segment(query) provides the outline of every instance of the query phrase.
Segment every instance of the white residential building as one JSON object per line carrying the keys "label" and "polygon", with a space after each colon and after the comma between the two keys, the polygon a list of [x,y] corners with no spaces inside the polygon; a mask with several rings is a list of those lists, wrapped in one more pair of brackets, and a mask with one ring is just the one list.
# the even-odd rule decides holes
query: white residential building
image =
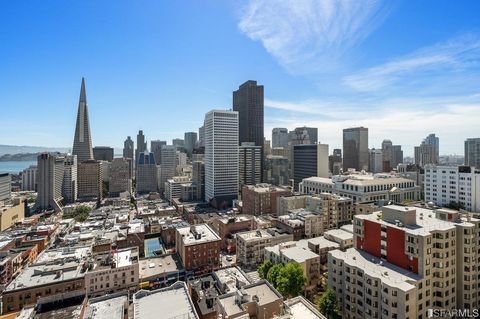
{"label": "white residential building", "polygon": [[36,191],[37,189],[37,172],[38,170],[36,165],[32,165],[22,171],[22,190],[27,191]]}
{"label": "white residential building", "polygon": [[69,155],[64,157],[64,175],[62,189],[62,194],[65,203],[74,203],[77,199],[77,155]]}
{"label": "white residential building", "polygon": [[225,204],[232,200],[237,198],[239,188],[239,127],[238,112],[234,111],[212,110],[205,115],[204,128],[205,126],[205,201],[210,202],[217,206]]}
{"label": "white residential building", "polygon": [[425,171],[424,190],[426,202],[431,202],[439,206],[444,206],[454,202],[462,205],[466,211],[480,213],[480,170],[473,167],[465,166],[447,166],[425,165]]}

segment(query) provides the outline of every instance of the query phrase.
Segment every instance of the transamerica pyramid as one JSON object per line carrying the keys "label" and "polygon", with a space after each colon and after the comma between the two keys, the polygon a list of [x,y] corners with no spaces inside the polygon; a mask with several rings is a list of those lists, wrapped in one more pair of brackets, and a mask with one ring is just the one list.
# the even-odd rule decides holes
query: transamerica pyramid
{"label": "transamerica pyramid", "polygon": [[89,121],[87,103],[85,87],[85,81],[83,77],[82,80],[81,87],[78,110],[75,133],[72,155],[77,155],[77,160],[79,163],[84,161],[93,159],[93,154],[91,137]]}

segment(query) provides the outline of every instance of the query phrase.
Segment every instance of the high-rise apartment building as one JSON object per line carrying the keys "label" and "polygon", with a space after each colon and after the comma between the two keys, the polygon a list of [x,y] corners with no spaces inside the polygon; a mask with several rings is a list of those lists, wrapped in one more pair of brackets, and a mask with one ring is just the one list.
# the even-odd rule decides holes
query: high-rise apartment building
{"label": "high-rise apartment building", "polygon": [[114,156],[114,150],[112,147],[104,146],[97,146],[93,148],[93,152],[94,158],[95,160],[99,160],[111,162],[113,160]]}
{"label": "high-rise apartment building", "polygon": [[195,149],[197,141],[197,133],[195,132],[186,132],[184,135],[185,149],[189,157],[191,157],[194,149]]}
{"label": "high-rise apartment building", "polygon": [[22,171],[22,190],[27,191],[36,191],[37,189],[37,174],[38,170],[36,165],[32,165]]}
{"label": "high-rise apartment building", "polygon": [[11,175],[8,173],[0,173],[0,203],[4,202],[6,203],[11,201]]}
{"label": "high-rise apartment building", "polygon": [[[205,127],[205,201],[210,202],[216,206],[226,206],[230,205],[231,200],[236,199],[238,195],[239,179],[239,173],[238,169],[239,165],[239,116],[238,112],[234,111],[212,110],[205,115],[204,125]],[[263,111],[263,101],[262,103],[262,113]],[[261,142],[263,143],[263,137]]]}
{"label": "high-rise apartment building", "polygon": [[438,163],[439,161],[439,139],[434,133],[430,134],[424,139],[423,143],[428,145],[432,145],[434,149],[435,163]]}
{"label": "high-rise apartment building", "polygon": [[116,197],[125,192],[132,193],[132,183],[131,163],[132,159],[128,158],[116,158],[112,161],[109,173],[109,196]]}
{"label": "high-rise apartment building", "polygon": [[167,145],[167,142],[165,141],[157,140],[153,140],[149,143],[151,144],[150,150],[154,155],[155,161],[157,165],[161,165],[161,152],[162,146]]}
{"label": "high-rise apartment building", "polygon": [[288,133],[288,129],[286,128],[273,128],[272,131],[272,148],[281,147],[285,148],[288,147],[288,138],[289,140]]}
{"label": "high-rise apartment building", "polygon": [[62,195],[65,203],[73,203],[77,200],[78,190],[77,167],[78,169],[77,156],[75,155],[68,155],[64,157],[64,175],[62,189]]}
{"label": "high-rise apartment building", "polygon": [[83,77],[82,79],[78,110],[76,124],[75,134],[72,154],[77,156],[78,162],[82,162],[86,160],[91,160],[94,158],[93,155],[91,135],[90,129],[87,103],[85,87],[85,81]]}
{"label": "high-rise apartment building", "polygon": [[139,155],[139,160],[137,164],[136,175],[136,192],[139,194],[143,194],[158,191],[157,170],[157,165],[156,165],[153,153],[149,152],[141,152]]}
{"label": "high-rise apartment building", "polygon": [[328,253],[328,284],[335,292],[343,318],[430,318],[435,311],[452,311],[460,309],[471,310],[478,309],[480,300],[480,288],[476,283],[478,275],[477,265],[480,255],[477,248],[480,228],[480,220],[461,214],[457,211],[446,209],[431,210],[423,208],[390,205],[381,207],[381,211],[354,216],[354,247],[345,251],[333,250]]}
{"label": "high-rise apartment building", "polygon": [[262,148],[259,146],[255,146],[253,142],[244,142],[239,148],[239,186],[241,190],[244,185],[255,185],[261,182],[262,169],[261,165],[262,161]]}
{"label": "high-rise apartment building", "polygon": [[466,210],[472,212],[480,213],[480,169],[475,169],[475,167],[465,166],[438,166],[430,164],[425,166],[424,189],[425,201],[434,203],[439,206],[444,206],[452,204],[456,204],[462,207]]}
{"label": "high-rise apartment building", "polygon": [[436,159],[435,150],[435,149],[434,145],[432,145],[423,143],[419,146],[414,147],[414,156],[415,164],[420,166],[423,167],[428,164],[438,164],[438,159]]}
{"label": "high-rise apartment building", "polygon": [[164,190],[164,185],[167,180],[173,178],[176,174],[176,161],[177,163],[176,147],[173,145],[163,145],[161,149],[161,178],[159,185],[161,190]]}
{"label": "high-rise apartment building", "polygon": [[129,135],[125,141],[124,140],[123,156],[124,158],[128,158],[132,159],[133,162],[134,158],[134,143],[130,136]]}
{"label": "high-rise apartment building", "polygon": [[368,151],[368,128],[360,127],[356,127],[354,128],[348,128],[343,130],[343,169],[345,172],[349,169],[354,169],[358,171],[367,171],[369,162]]}
{"label": "high-rise apartment building", "polygon": [[369,150],[369,172],[375,173],[379,173],[383,171],[383,157],[382,150],[373,148]]}
{"label": "high-rise apartment building", "polygon": [[294,190],[298,190],[298,185],[302,180],[313,176],[324,177],[324,178],[328,177],[328,144],[306,144],[302,145],[293,145],[293,168]]}
{"label": "high-rise apartment building", "polygon": [[61,203],[63,199],[62,194],[62,188],[64,176],[64,158],[54,156],[47,153],[42,153],[37,158],[38,175],[37,176],[37,190],[38,194],[37,196],[36,207],[40,209],[53,209],[58,212],[61,211]]}
{"label": "high-rise apartment building", "polygon": [[137,135],[137,148],[135,152],[135,168],[139,158],[139,154],[146,151],[147,147],[147,144],[145,140],[145,135],[143,134],[143,130],[139,130],[138,134]]}
{"label": "high-rise apartment building", "polygon": [[196,188],[196,198],[199,199],[203,200],[205,197],[205,163],[202,161],[194,161],[192,164],[192,182],[195,184]]}
{"label": "high-rise apartment building", "polygon": [[465,151],[464,155],[465,157],[464,161],[465,165],[470,166],[472,166],[480,169],[480,138],[470,138],[465,141]]}
{"label": "high-rise apartment building", "polygon": [[101,201],[102,197],[102,162],[94,160],[89,160],[78,164],[77,168],[78,199],[84,201]]}

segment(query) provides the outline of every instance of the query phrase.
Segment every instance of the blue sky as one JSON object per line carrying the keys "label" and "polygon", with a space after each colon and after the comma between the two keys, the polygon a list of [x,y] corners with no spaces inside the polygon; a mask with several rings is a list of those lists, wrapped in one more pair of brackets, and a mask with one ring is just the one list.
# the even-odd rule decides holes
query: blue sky
{"label": "blue sky", "polygon": [[319,128],[319,140],[332,148],[341,147],[341,128],[360,125],[369,127],[370,147],[379,147],[384,137],[403,145],[405,155],[411,155],[415,146],[432,131],[440,137],[440,152],[462,154],[464,138],[480,136],[480,1],[395,1],[365,0],[361,1],[305,0],[279,1],[268,0],[240,1],[118,1],[2,1],[0,16],[0,144],[51,146],[68,146],[72,144],[81,77],[85,77],[94,145],[122,146],[126,135],[134,137],[139,129],[143,129],[148,140],[182,137],[184,131],[196,131],[203,121],[204,114],[211,108],[231,108],[231,92],[247,79],[255,79],[265,86],[265,133],[268,138],[273,127],[315,126]]}

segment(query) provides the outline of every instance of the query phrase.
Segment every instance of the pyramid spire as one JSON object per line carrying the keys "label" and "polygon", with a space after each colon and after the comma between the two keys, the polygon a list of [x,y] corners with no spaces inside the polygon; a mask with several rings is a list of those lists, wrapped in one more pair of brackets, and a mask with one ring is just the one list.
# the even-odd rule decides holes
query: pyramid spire
{"label": "pyramid spire", "polygon": [[77,156],[77,160],[79,163],[88,160],[93,159],[93,152],[92,145],[89,122],[88,111],[84,78],[82,78],[78,109],[76,125],[74,141],[72,154]]}

